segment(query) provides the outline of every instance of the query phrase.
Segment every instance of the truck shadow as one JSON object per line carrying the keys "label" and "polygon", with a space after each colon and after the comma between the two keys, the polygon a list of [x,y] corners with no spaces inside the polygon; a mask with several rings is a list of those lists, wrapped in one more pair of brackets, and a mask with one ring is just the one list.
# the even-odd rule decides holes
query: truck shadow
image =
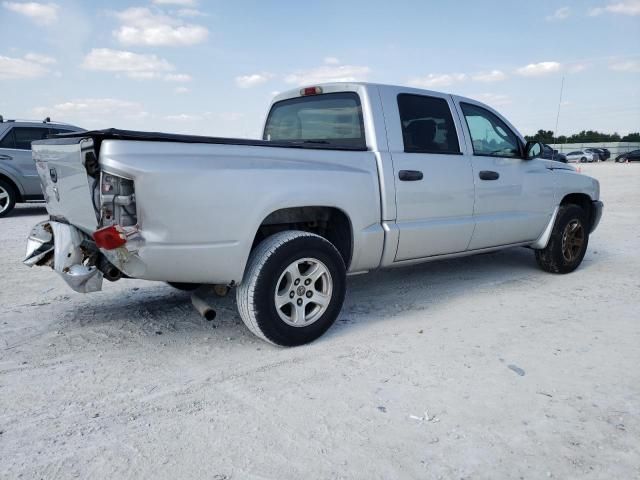
{"label": "truck shadow", "polygon": [[47,211],[44,203],[40,204],[20,204],[15,207],[13,211],[8,214],[5,218],[17,217],[36,216],[40,216],[47,215]]}
{"label": "truck shadow", "polygon": [[[540,284],[549,274],[540,270],[535,263],[532,250],[523,248],[514,248],[498,252],[375,272],[349,277],[347,295],[343,309],[336,323],[319,342],[327,341],[355,328],[365,328],[373,322],[388,321],[406,312],[423,312],[427,316],[429,311],[468,294],[485,292],[489,295],[498,288],[512,288],[514,295],[526,296],[528,290]],[[69,327],[88,327],[113,323],[121,330],[124,321],[129,332],[141,335],[182,335],[198,337],[204,333],[216,333],[209,341],[220,341],[230,338],[255,339],[243,324],[237,312],[234,291],[225,297],[217,297],[212,293],[205,297],[218,313],[214,321],[206,321],[192,307],[189,294],[159,283],[128,289],[123,282],[115,293],[107,282],[104,292],[86,301],[89,308],[78,308],[77,304],[70,306],[62,321]],[[585,260],[582,269],[589,268],[589,262]],[[137,281],[136,285],[147,285]]]}

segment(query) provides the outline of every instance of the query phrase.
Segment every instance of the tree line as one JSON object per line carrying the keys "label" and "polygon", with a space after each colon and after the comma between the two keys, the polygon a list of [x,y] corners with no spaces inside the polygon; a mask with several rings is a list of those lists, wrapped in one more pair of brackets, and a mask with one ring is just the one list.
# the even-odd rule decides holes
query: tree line
{"label": "tree line", "polygon": [[526,141],[536,141],[547,144],[552,143],[560,144],[571,143],[593,143],[597,142],[601,143],[608,142],[640,142],[640,132],[629,133],[628,135],[622,136],[617,133],[609,134],[596,131],[586,131],[584,130],[579,133],[568,136],[562,135],[555,137],[553,131],[540,129],[535,135],[525,135]]}

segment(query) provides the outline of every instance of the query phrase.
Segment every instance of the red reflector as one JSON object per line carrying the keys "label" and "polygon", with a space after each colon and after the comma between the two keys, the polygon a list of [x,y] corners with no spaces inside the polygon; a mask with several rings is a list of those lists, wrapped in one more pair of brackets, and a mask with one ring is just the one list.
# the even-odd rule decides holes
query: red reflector
{"label": "red reflector", "polygon": [[112,225],[95,231],[92,236],[97,246],[102,249],[111,250],[123,246],[126,242],[126,237],[124,232],[120,226],[116,225]]}
{"label": "red reflector", "polygon": [[300,90],[300,95],[304,96],[313,95],[317,95],[322,93],[322,88],[320,87],[307,87]]}

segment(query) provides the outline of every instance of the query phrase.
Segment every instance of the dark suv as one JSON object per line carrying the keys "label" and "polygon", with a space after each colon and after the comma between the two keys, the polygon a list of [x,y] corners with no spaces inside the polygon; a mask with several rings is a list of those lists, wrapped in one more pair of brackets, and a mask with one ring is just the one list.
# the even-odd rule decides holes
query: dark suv
{"label": "dark suv", "polygon": [[615,162],[640,161],[640,150],[635,150],[621,154],[615,158]]}
{"label": "dark suv", "polygon": [[83,129],[70,125],[51,122],[48,118],[43,121],[32,121],[4,120],[0,115],[0,217],[6,216],[18,202],[43,201],[43,195],[38,174],[31,153],[31,141],[45,139],[51,135],[82,131]]}

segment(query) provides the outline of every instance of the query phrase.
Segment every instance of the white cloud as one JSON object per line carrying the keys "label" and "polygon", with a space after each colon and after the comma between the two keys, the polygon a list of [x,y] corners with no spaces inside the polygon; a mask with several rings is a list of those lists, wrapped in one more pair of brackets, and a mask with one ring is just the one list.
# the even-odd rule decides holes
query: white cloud
{"label": "white cloud", "polygon": [[472,80],[476,81],[485,82],[492,82],[501,81],[507,78],[506,77],[505,73],[499,70],[492,70],[488,72],[481,72],[476,74],[472,76]]}
{"label": "white cloud", "polygon": [[37,118],[48,116],[57,120],[75,124],[87,128],[103,128],[116,124],[122,125],[123,121],[141,121],[149,116],[140,103],[112,98],[84,98],[82,99],[75,99],[49,106],[41,106],[33,109],[33,114]]}
{"label": "white cloud", "polygon": [[339,59],[338,58],[329,56],[324,58],[324,63],[330,65],[335,65],[340,63]]}
{"label": "white cloud", "polygon": [[182,8],[177,11],[177,15],[181,17],[197,17],[208,16],[207,14],[197,9],[191,8]]}
{"label": "white cloud", "polygon": [[190,75],[186,74],[182,74],[178,73],[179,74],[168,74],[164,75],[163,79],[166,81],[173,82],[189,82],[193,79]]}
{"label": "white cloud", "polygon": [[590,67],[586,64],[577,63],[568,66],[568,72],[571,73],[578,73],[583,71]]}
{"label": "white cloud", "polygon": [[34,53],[29,53],[24,56],[24,59],[33,62],[45,65],[53,64],[57,62],[56,59],[50,56]]}
{"label": "white cloud", "polygon": [[136,79],[149,79],[156,78],[160,73],[170,71],[174,69],[173,65],[166,60],[152,54],[145,55],[124,51],[103,48],[91,50],[89,54],[85,57],[82,67],[88,70],[99,71],[106,71],[125,74],[130,77]]}
{"label": "white cloud", "polygon": [[189,114],[181,113],[183,114],[178,114],[166,115],[162,118],[165,120],[175,122],[189,122],[202,120],[204,116],[200,115]]}
{"label": "white cloud", "polygon": [[517,73],[523,76],[541,76],[553,73],[560,71],[562,67],[560,63],[551,61],[529,64],[516,70]]}
{"label": "white cloud", "polygon": [[2,4],[4,8],[27,17],[35,23],[39,25],[49,25],[57,21],[57,15],[59,7],[56,3],[23,2],[17,2],[3,1]]}
{"label": "white cloud", "polygon": [[307,70],[299,70],[285,76],[285,83],[300,85],[306,85],[330,82],[347,82],[362,81],[366,80],[371,71],[369,67],[365,66],[332,64],[328,63],[327,64]]}
{"label": "white cloud", "polygon": [[273,78],[273,74],[266,72],[262,72],[264,73],[260,73],[238,76],[235,79],[236,85],[241,88],[248,88],[257,86],[262,84]]}
{"label": "white cloud", "polygon": [[621,62],[610,65],[609,67],[611,70],[623,72],[633,72],[635,73],[640,72],[640,62],[636,61],[627,61],[625,62]]}
{"label": "white cloud", "polygon": [[415,77],[409,80],[409,84],[415,87],[428,89],[433,88],[444,87],[452,85],[455,83],[461,82],[467,79],[467,75],[460,73],[456,73],[452,74],[430,74],[425,77]]}
{"label": "white cloud", "polygon": [[155,4],[162,5],[171,5],[188,6],[192,6],[196,5],[196,1],[194,0],[153,0],[154,5]]}
{"label": "white cloud", "polygon": [[48,73],[49,69],[44,66],[41,62],[37,62],[27,58],[17,58],[2,56],[0,56],[0,80],[24,79],[41,77]]}
{"label": "white cloud", "polygon": [[589,10],[589,16],[596,16],[600,15],[604,13],[609,13],[626,15],[633,16],[640,15],[640,0],[629,0],[625,1],[616,3],[611,3],[603,7],[599,7],[593,8]]}
{"label": "white cloud", "polygon": [[547,22],[548,21],[560,21],[565,19],[569,17],[570,15],[570,8],[568,7],[562,7],[558,9],[553,13],[553,14],[546,17]]}
{"label": "white cloud", "polygon": [[182,87],[176,87],[174,91],[177,94],[185,94],[190,92],[190,89],[186,87],[180,86]]}
{"label": "white cloud", "polygon": [[94,71],[105,71],[124,74],[130,78],[137,80],[146,80],[159,79],[171,82],[188,82],[192,80],[191,75],[180,73],[173,73],[174,66],[166,60],[153,54],[138,54],[132,52],[103,48],[91,50],[86,56],[82,65],[83,68]]}
{"label": "white cloud", "polygon": [[245,116],[245,114],[241,112],[236,112],[230,111],[232,112],[222,112],[217,114],[217,117],[224,121],[235,122],[242,120]]}
{"label": "white cloud", "polygon": [[185,24],[182,20],[160,13],[153,13],[150,9],[141,7],[132,7],[116,14],[122,25],[112,33],[119,42],[125,45],[164,46],[186,46],[203,42],[208,37],[208,30],[203,26],[192,24]]}
{"label": "white cloud", "polygon": [[482,94],[471,95],[471,97],[479,101],[487,104],[495,108],[511,104],[511,99],[507,95],[490,93],[480,93]]}

